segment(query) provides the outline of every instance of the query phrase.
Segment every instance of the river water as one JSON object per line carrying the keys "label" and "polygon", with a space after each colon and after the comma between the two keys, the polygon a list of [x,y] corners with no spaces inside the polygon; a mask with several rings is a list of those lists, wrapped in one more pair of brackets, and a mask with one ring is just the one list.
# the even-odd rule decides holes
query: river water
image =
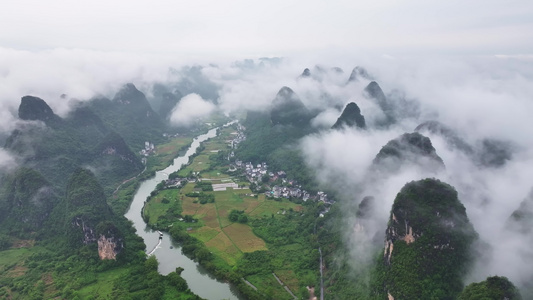
{"label": "river water", "polygon": [[[157,248],[154,253],[159,263],[158,271],[162,274],[166,275],[174,271],[177,267],[181,267],[185,270],[180,274],[186,281],[191,291],[203,298],[215,300],[226,299],[240,299],[237,294],[228,283],[218,281],[206,272],[202,267],[192,260],[182,254],[180,246],[172,241],[169,234],[163,233],[161,244]],[[212,129],[208,133],[198,136],[193,142],[185,154],[173,160],[173,164],[165,169],[156,173],[155,177],[142,182],[134,197],[130,207],[125,217],[133,222],[138,235],[142,237],[147,247],[147,252],[149,252],[159,243],[159,233],[149,228],[142,218],[141,213],[146,199],[155,188],[157,184],[163,180],[168,179],[168,174],[177,171],[184,165],[188,163],[189,157],[195,153],[200,143],[208,139],[216,136],[216,129]]]}

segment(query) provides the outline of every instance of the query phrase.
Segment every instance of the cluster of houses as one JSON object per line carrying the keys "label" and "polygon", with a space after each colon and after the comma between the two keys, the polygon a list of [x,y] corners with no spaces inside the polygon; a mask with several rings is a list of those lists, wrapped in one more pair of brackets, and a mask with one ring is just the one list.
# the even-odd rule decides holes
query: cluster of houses
{"label": "cluster of houses", "polygon": [[140,152],[141,155],[146,157],[153,153],[155,153],[155,146],[154,144],[147,141],[145,143],[145,147]]}
{"label": "cluster of houses", "polygon": [[[255,165],[250,162],[244,162],[237,159],[230,167],[230,171],[242,170],[248,181],[262,186],[266,188],[265,195],[271,198],[303,199],[301,201],[318,201],[326,204],[320,215],[322,217],[329,211],[329,207],[335,202],[324,192],[320,191],[313,195],[303,189],[296,181],[287,179],[287,175],[285,171],[279,171],[275,172],[269,171],[266,161]],[[190,178],[176,178],[167,180],[165,184],[169,187],[174,186],[182,186],[189,182],[193,182],[199,180],[194,175]],[[237,123],[238,129],[234,139],[228,141],[231,148],[235,149],[238,144],[246,139],[244,135],[244,127]],[[147,156],[154,151],[153,144],[146,142],[145,147],[142,151],[143,155]],[[234,156],[233,150],[229,158]],[[272,186],[273,183],[279,183],[279,185]],[[267,175],[268,183],[264,179]],[[227,186],[224,186],[224,191]]]}
{"label": "cluster of houses", "polygon": [[[282,171],[272,172],[268,170],[268,166],[265,162],[255,165],[250,162],[244,162],[237,159],[230,167],[230,171],[235,171],[239,169],[243,170],[246,177],[249,182],[257,184],[263,184],[263,179],[265,175],[268,175],[269,183],[275,182],[279,179],[281,179],[281,185],[274,185],[273,187],[268,184],[262,185],[268,189],[265,193],[266,197],[281,198],[288,198],[302,199],[304,202],[309,200],[322,202],[326,204],[324,210],[319,216],[322,216],[329,211],[329,207],[334,203],[334,200],[330,199],[325,192],[319,191],[315,196],[306,191],[295,181],[287,179],[286,172]],[[232,150],[237,148],[238,144],[246,139],[244,133],[245,127],[238,123],[237,133],[233,133],[236,137],[228,142]],[[228,159],[231,160],[235,156],[233,151],[231,151]]]}
{"label": "cluster of houses", "polygon": [[167,133],[163,133],[163,137],[168,138],[170,138],[179,137],[179,133],[171,134]]}
{"label": "cluster of houses", "polygon": [[268,166],[265,162],[258,164],[254,166],[251,162],[245,163],[241,161],[237,160],[235,163],[236,167],[244,169],[244,172],[249,182],[255,182],[260,181],[263,176],[267,174],[267,170]]}
{"label": "cluster of houses", "polygon": [[312,195],[308,192],[302,189],[302,187],[296,183],[298,182],[286,179],[286,172],[282,171],[272,172],[268,172],[268,165],[264,162],[260,164],[254,165],[250,162],[245,163],[239,160],[235,161],[234,169],[242,169],[248,181],[252,183],[263,184],[262,180],[265,175],[268,175],[268,182],[271,183],[281,179],[281,185],[275,185],[272,187],[266,184],[267,191],[265,192],[266,196],[276,198],[292,198],[301,199],[304,201],[312,200],[319,201],[329,204],[334,204],[333,200],[329,199],[326,193],[319,191],[316,195]]}
{"label": "cluster of houses", "polygon": [[[233,139],[227,141],[231,149],[236,149],[239,143],[243,142],[242,141],[246,140],[246,138],[244,134],[245,127],[243,126],[239,123],[237,123],[237,132],[231,134],[235,135],[233,138]],[[231,152],[232,156],[231,157],[235,156],[234,155],[233,151]]]}

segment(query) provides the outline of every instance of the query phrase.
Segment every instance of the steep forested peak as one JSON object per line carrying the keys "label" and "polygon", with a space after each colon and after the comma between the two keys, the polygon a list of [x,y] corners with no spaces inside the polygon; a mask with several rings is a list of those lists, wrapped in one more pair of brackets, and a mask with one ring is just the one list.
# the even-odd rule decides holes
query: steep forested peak
{"label": "steep forested peak", "polygon": [[296,94],[295,93],[290,87],[284,86],[283,86],[278,92],[274,100],[273,101],[273,105],[275,105],[288,101],[300,101]]}
{"label": "steep forested peak", "polygon": [[491,300],[519,300],[523,299],[519,291],[515,286],[509,279],[505,277],[495,276],[491,276],[484,281],[477,283],[472,283],[467,286],[461,293],[458,298],[458,300],[480,300],[484,299]]}
{"label": "steep forested peak", "polygon": [[438,156],[435,149],[432,144],[430,139],[417,132],[412,133],[406,133],[390,141],[384,146],[382,148],[376,156],[373,162],[374,165],[380,167],[388,167],[392,170],[400,168],[403,163],[412,163],[420,165],[429,171],[436,171],[444,168],[443,160]]}
{"label": "steep forested peak", "polygon": [[45,101],[37,97],[31,96],[23,96],[18,111],[19,118],[23,120],[37,120],[42,121],[49,125],[52,123],[60,122],[61,118],[55,114]]}
{"label": "steep forested peak", "polygon": [[344,73],[344,70],[342,68],[338,67],[332,67],[331,70],[335,73],[340,74]]}
{"label": "steep forested peak", "polygon": [[309,77],[311,76],[311,72],[309,68],[305,68],[300,76],[302,78]]}
{"label": "steep forested peak", "polygon": [[162,119],[168,119],[173,109],[179,102],[183,96],[183,95],[179,90],[167,85],[160,83],[155,83],[152,88],[151,92],[152,96],[149,100],[154,110],[158,112]]}
{"label": "steep forested peak", "polygon": [[65,210],[67,214],[65,218],[66,232],[68,240],[70,246],[75,249],[80,246],[94,243],[98,243],[98,253],[101,259],[115,259],[117,254],[123,250],[123,235],[115,224],[118,220],[111,210],[106,201],[103,189],[92,172],[86,169],[78,168],[74,172],[68,181],[66,192],[66,205]]}
{"label": "steep forested peak", "polygon": [[483,166],[490,167],[501,167],[508,161],[512,158],[513,152],[513,148],[511,143],[506,141],[490,138],[484,138],[480,143],[479,147],[478,163]]}
{"label": "steep forested peak", "polygon": [[521,202],[519,207],[512,213],[507,222],[507,225],[510,230],[521,232],[519,233],[530,234],[533,230],[533,188],[527,197]]}
{"label": "steep forested peak", "polygon": [[386,97],[383,91],[377,82],[372,81],[365,87],[364,92],[365,95],[376,103],[383,112],[385,117],[377,121],[376,125],[379,127],[388,127],[396,122],[403,107],[395,103]]}
{"label": "steep forested peak", "polygon": [[90,108],[85,105],[81,104],[76,106],[75,106],[69,114],[66,119],[72,126],[77,127],[83,127],[94,126],[103,132],[107,131],[106,125],[105,125],[100,117]]}
{"label": "steep forested peak", "polygon": [[51,212],[54,206],[58,201],[58,197],[54,191],[50,183],[38,172],[29,168],[22,167],[4,178],[3,177],[0,195],[0,221],[3,229],[10,230],[14,235],[22,234],[26,234],[37,231]]}
{"label": "steep forested peak", "polygon": [[361,218],[366,218],[372,215],[372,211],[374,210],[375,206],[375,198],[372,196],[365,196],[359,204],[358,209],[356,213],[356,217],[360,219]]}
{"label": "steep forested peak", "polygon": [[386,97],[383,91],[379,85],[376,81],[372,81],[365,87],[364,91],[372,98],[377,100],[379,105],[379,103],[386,102]]}
{"label": "steep forested peak", "polygon": [[126,161],[130,162],[133,167],[139,171],[143,169],[143,165],[139,158],[133,153],[121,135],[113,131],[110,131],[97,146],[96,152],[101,155],[116,155],[120,157],[122,161]]}
{"label": "steep forested peak", "polygon": [[358,66],[356,66],[352,71],[349,77],[348,82],[348,83],[358,81],[360,80],[360,78],[368,80],[372,80],[372,76],[369,74],[365,68]]}
{"label": "steep forested peak", "polygon": [[113,101],[114,101],[121,104],[141,104],[139,103],[146,104],[144,103],[149,104],[148,103],[144,94],[136,88],[134,84],[130,83],[128,83],[121,87],[121,88],[115,95],[113,99]]}
{"label": "steep forested peak", "polygon": [[103,214],[110,214],[109,208],[107,205],[106,198],[102,187],[92,172],[79,166],[70,177],[67,183],[66,194],[68,205],[72,208],[70,211],[86,206],[91,208],[91,210],[96,210]]}
{"label": "steep forested peak", "polygon": [[409,228],[412,228],[411,232],[416,233],[421,236],[423,231],[438,230],[446,234],[450,234],[452,230],[458,230],[458,226],[467,226],[470,231],[472,228],[466,214],[466,210],[462,203],[459,201],[457,191],[450,185],[434,178],[429,178],[421,180],[409,182],[402,188],[395,198],[391,211],[389,222],[389,228],[395,228],[395,230],[387,230],[389,239],[395,239],[396,236],[408,234]]}
{"label": "steep forested peak", "polygon": [[459,150],[469,155],[473,154],[474,150],[468,143],[459,136],[457,132],[439,121],[431,120],[420,124],[415,128],[415,132],[428,132],[443,137],[450,148]]}
{"label": "steep forested peak", "polygon": [[440,122],[432,120],[433,121],[427,121],[422,123],[415,128],[415,132],[428,132],[443,137],[450,149],[456,149],[464,153],[477,165],[481,167],[498,167],[503,166],[506,162],[512,158],[513,150],[512,144],[503,140],[492,138],[485,138],[474,143],[470,144],[461,137],[458,132],[445,125]]}
{"label": "steep forested peak", "polygon": [[162,118],[167,119],[169,118],[175,106],[178,104],[182,97],[181,93],[178,91],[174,92],[176,93],[172,93],[168,92],[161,95],[161,103],[160,105],[159,114]]}
{"label": "steep forested peak", "polygon": [[350,127],[365,128],[366,126],[364,117],[361,113],[360,109],[355,102],[351,102],[347,104],[343,111],[336,122],[332,127],[333,129],[337,129],[345,126]]}
{"label": "steep forested peak", "polygon": [[386,233],[385,249],[383,253],[383,263],[377,265],[383,274],[384,290],[395,299],[455,299],[463,287],[462,281],[473,261],[471,250],[472,244],[479,238],[468,218],[465,208],[458,198],[456,190],[451,186],[436,179],[426,179],[407,183],[396,196],[391,211]]}
{"label": "steep forested peak", "polygon": [[285,125],[304,125],[308,124],[312,116],[308,108],[303,103],[290,87],[283,86],[280,90],[272,102],[271,116],[271,120],[274,125],[278,124]]}

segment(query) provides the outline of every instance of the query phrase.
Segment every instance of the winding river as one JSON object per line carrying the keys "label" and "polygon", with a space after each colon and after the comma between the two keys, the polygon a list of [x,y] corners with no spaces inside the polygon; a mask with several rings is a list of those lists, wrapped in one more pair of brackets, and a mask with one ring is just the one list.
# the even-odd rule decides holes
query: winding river
{"label": "winding river", "polygon": [[174,159],[173,164],[165,169],[156,173],[155,177],[142,182],[134,197],[130,207],[125,217],[133,222],[138,235],[144,239],[148,253],[154,249],[153,253],[159,262],[158,270],[161,274],[166,275],[180,267],[185,270],[180,274],[186,281],[191,291],[201,297],[207,299],[219,300],[222,299],[240,299],[237,292],[227,283],[218,281],[206,272],[202,267],[181,253],[181,248],[177,243],[173,242],[169,234],[163,232],[161,243],[159,243],[159,233],[149,228],[142,218],[141,213],[146,199],[155,188],[158,183],[168,178],[168,174],[177,171],[184,165],[188,163],[189,157],[195,153],[198,147],[203,141],[216,136],[216,128],[202,135],[196,137],[187,151],[184,155]]}

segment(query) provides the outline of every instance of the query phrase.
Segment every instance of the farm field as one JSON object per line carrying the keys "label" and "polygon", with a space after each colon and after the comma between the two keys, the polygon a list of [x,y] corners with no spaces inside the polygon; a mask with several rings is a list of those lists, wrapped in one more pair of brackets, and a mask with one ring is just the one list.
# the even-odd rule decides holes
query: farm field
{"label": "farm field", "polygon": [[[314,220],[313,213],[308,214],[305,204],[298,204],[283,198],[274,199],[252,192],[250,185],[243,176],[235,176],[229,170],[228,156],[232,151],[228,142],[236,131],[230,127],[221,130],[218,136],[203,143],[201,149],[182,170],[178,171],[177,177],[189,179],[180,189],[164,189],[150,198],[145,208],[145,217],[152,226],[175,233],[178,240],[185,242],[184,248],[192,249],[190,253],[197,258],[205,257],[205,253],[212,255],[210,264],[221,271],[242,270],[244,279],[257,287],[260,293],[274,299],[292,299],[286,288],[299,296],[306,285],[315,285],[318,267],[315,265],[318,259],[309,244],[309,240],[300,238],[298,232],[303,229],[300,224],[305,224],[308,231],[312,223],[303,220]],[[263,267],[254,269],[259,261]],[[282,281],[283,285],[278,282],[273,273]],[[236,212],[239,217],[230,219]],[[198,252],[204,256],[196,256]],[[189,236],[195,240],[188,240]],[[246,217],[241,220],[240,216]]]}
{"label": "farm field", "polygon": [[173,160],[178,156],[180,151],[181,151],[191,144],[193,140],[191,137],[175,137],[165,144],[157,145],[155,155],[147,157],[147,171],[154,171],[161,170],[165,168],[172,163]]}

